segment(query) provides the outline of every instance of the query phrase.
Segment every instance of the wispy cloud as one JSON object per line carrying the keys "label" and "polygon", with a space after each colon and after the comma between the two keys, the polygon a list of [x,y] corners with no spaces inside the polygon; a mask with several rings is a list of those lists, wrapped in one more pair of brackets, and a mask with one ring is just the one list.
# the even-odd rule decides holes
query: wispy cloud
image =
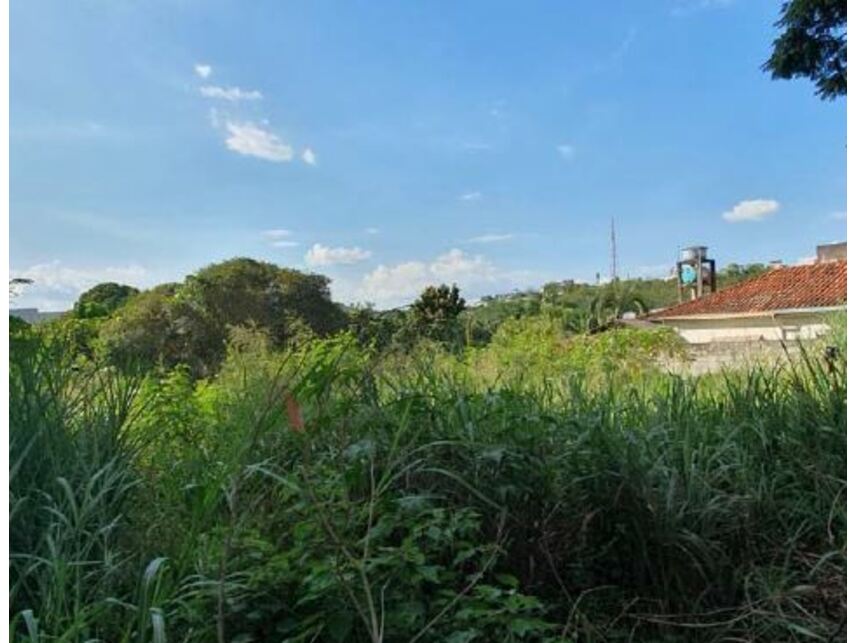
{"label": "wispy cloud", "polygon": [[379,229],[375,227],[368,227],[364,230],[367,234],[372,235],[376,235],[380,233],[380,229]]}
{"label": "wispy cloud", "polygon": [[561,157],[565,160],[573,160],[576,155],[576,151],[575,147],[571,145],[566,143],[567,144],[560,144],[556,146],[557,151]]}
{"label": "wispy cloud", "polygon": [[507,241],[514,239],[516,235],[511,233],[499,234],[493,234],[489,233],[468,239],[468,243],[485,244],[495,243]]}
{"label": "wispy cloud", "polygon": [[734,0],[677,0],[671,9],[670,14],[675,17],[678,17],[701,11],[713,9],[724,9],[734,4]]}
{"label": "wispy cloud", "polygon": [[61,139],[65,141],[104,139],[122,137],[124,133],[95,121],[86,121],[82,122],[40,122],[36,124],[10,128],[10,136],[16,139],[51,140],[55,141]]}
{"label": "wispy cloud", "polygon": [[313,166],[317,166],[317,159],[314,151],[310,148],[305,148],[301,156],[302,160],[307,164]]}
{"label": "wispy cloud", "polygon": [[266,239],[271,240],[276,240],[286,238],[292,236],[292,231],[285,229],[270,229],[262,232],[262,236]]}
{"label": "wispy cloud", "polygon": [[464,201],[477,201],[482,199],[483,197],[482,193],[478,191],[472,191],[464,193],[459,196],[459,200]]}
{"label": "wispy cloud", "polygon": [[729,210],[723,213],[722,218],[726,221],[732,223],[751,221],[758,221],[771,216],[780,209],[780,202],[770,199],[753,199],[739,202]]}
{"label": "wispy cloud", "polygon": [[503,119],[506,115],[506,99],[498,99],[493,101],[489,109],[489,115],[496,119]]}
{"label": "wispy cloud", "polygon": [[631,49],[637,37],[638,30],[636,26],[632,25],[627,28],[624,36],[614,45],[612,49],[606,51],[601,59],[594,62],[588,70],[588,73],[598,74],[619,68]]}
{"label": "wispy cloud", "polygon": [[[209,120],[212,127],[225,135],[225,146],[236,153],[278,163],[289,162],[295,158],[295,151],[291,144],[281,139],[279,135],[271,129],[267,120],[243,120],[231,113],[222,111],[212,106],[209,110]],[[263,96],[260,91],[214,85],[203,85],[198,88],[201,95],[208,98],[236,103],[261,100]],[[298,157],[306,164],[314,167],[317,163],[316,153],[309,147],[305,147]],[[209,65],[196,65],[194,69],[198,76],[205,79],[213,72]]]}
{"label": "wispy cloud", "polygon": [[261,100],[263,97],[262,93],[257,90],[243,90],[237,87],[223,87],[210,85],[200,87],[200,92],[204,97],[232,101],[230,102],[241,101]]}
{"label": "wispy cloud", "polygon": [[351,265],[370,258],[372,253],[370,251],[356,247],[330,247],[315,243],[305,255],[305,262],[311,266],[323,266],[344,264],[345,265]]}
{"label": "wispy cloud", "polygon": [[299,242],[290,239],[292,232],[285,229],[272,229],[263,231],[262,236],[267,241],[270,246],[280,248],[287,248],[299,246]]}
{"label": "wispy cloud", "polygon": [[839,221],[843,221],[847,220],[847,211],[844,210],[835,211],[829,214],[829,218]]}
{"label": "wispy cloud", "polygon": [[227,148],[239,154],[258,158],[273,162],[290,162],[293,157],[293,150],[291,146],[284,142],[275,134],[265,129],[259,124],[251,122],[242,123],[229,121],[224,124],[228,134],[225,143]]}
{"label": "wispy cloud", "polygon": [[637,37],[637,29],[634,25],[628,28],[623,39],[610,55],[611,61],[615,63],[621,61],[626,56]]}

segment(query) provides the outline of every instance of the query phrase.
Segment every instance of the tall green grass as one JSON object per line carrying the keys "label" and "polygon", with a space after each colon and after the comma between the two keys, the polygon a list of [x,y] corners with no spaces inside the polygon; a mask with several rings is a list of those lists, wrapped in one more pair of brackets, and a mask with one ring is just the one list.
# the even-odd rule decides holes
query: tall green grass
{"label": "tall green grass", "polygon": [[[661,374],[633,355],[634,371],[622,371],[623,352],[590,351],[594,360],[616,360],[591,381],[585,368],[555,368],[555,345],[525,373],[486,372],[484,359],[501,364],[503,354],[449,356],[425,347],[408,356],[379,357],[344,336],[273,354],[257,334],[236,335],[222,371],[209,381],[193,382],[184,370],[135,377],[71,358],[63,343],[22,335],[13,346],[10,426],[12,518],[12,634],[20,641],[735,641],[844,640],[846,383],[843,356],[832,361],[811,347],[781,365],[693,379]],[[286,413],[286,396],[299,400],[305,426],[299,431]]]}

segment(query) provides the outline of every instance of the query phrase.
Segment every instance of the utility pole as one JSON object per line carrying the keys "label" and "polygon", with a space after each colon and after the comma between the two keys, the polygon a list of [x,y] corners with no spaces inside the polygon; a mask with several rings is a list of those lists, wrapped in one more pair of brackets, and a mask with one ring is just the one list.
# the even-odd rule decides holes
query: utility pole
{"label": "utility pole", "polygon": [[611,282],[616,281],[618,276],[617,269],[616,242],[615,227],[614,218],[611,216]]}

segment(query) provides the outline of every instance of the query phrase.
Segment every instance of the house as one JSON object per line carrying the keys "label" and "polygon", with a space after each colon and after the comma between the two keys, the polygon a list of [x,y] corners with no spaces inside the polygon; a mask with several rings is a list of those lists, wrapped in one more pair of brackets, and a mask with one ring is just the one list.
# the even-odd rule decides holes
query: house
{"label": "house", "polygon": [[812,339],[827,331],[830,313],[845,310],[847,297],[847,266],[846,243],[818,245],[816,259],[810,264],[773,267],[764,274],[699,298],[657,311],[647,317],[651,321],[672,327],[690,344],[712,344],[720,342],[786,341]]}

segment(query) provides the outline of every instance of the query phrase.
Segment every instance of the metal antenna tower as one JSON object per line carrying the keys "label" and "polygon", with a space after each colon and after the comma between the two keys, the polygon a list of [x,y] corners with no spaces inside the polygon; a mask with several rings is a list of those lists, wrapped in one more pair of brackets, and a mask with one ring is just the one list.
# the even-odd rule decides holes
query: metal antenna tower
{"label": "metal antenna tower", "polygon": [[617,270],[616,237],[615,232],[615,223],[613,217],[611,217],[611,282],[616,281],[618,273]]}

